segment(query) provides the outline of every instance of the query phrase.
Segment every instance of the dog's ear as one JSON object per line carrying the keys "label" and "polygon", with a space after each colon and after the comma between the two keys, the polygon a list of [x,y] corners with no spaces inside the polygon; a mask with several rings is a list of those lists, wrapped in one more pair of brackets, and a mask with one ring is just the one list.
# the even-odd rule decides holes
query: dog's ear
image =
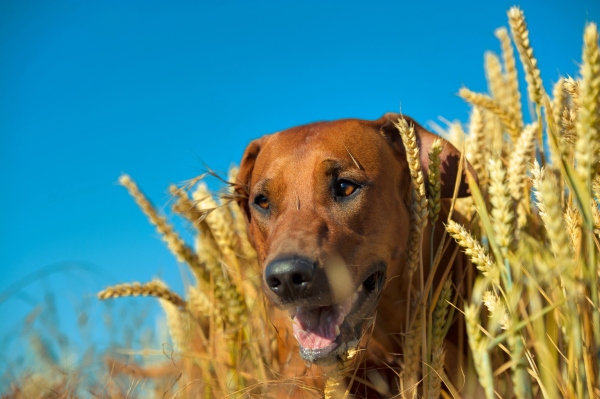
{"label": "dog's ear", "polygon": [[[406,116],[394,113],[386,113],[383,117],[376,121],[376,124],[380,126],[380,130],[395,148],[399,148],[405,158],[405,150],[397,128],[395,125],[399,119],[403,119],[407,122],[409,126],[413,126],[419,148],[420,158],[425,181],[428,186],[427,172],[429,167],[429,153],[434,140],[439,137],[425,129],[411,118]],[[441,198],[452,198],[458,174],[461,153],[451,143],[444,141],[444,147],[440,155],[441,161],[440,165],[441,173]],[[476,175],[470,163],[466,162],[467,163],[463,166],[458,193],[458,197],[464,197],[470,195],[470,193],[466,179],[466,170],[468,169],[474,177]]]}
{"label": "dog's ear", "polygon": [[250,223],[251,215],[249,205],[249,198],[251,179],[257,157],[266,138],[266,136],[255,140],[248,145],[243,154],[235,184],[235,199],[248,224]]}

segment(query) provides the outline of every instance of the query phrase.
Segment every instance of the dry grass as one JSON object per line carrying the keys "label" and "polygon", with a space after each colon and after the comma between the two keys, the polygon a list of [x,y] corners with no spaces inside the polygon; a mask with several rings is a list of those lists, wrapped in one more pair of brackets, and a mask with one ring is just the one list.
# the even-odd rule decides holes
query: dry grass
{"label": "dry grass", "polygon": [[[522,11],[514,7],[508,12],[510,29],[526,75],[528,96],[537,111],[531,124],[522,116],[515,58],[507,28],[497,30],[503,57],[488,53],[485,66],[491,93],[474,93],[463,87],[459,95],[474,105],[464,149],[479,177],[479,184],[469,177],[472,197],[454,202],[455,211],[464,214],[464,226],[448,220],[445,229],[470,258],[480,272],[465,279],[471,294],[460,301],[450,282],[448,266],[441,264],[441,250],[421,241],[422,228],[439,216],[437,155],[442,145],[437,142],[431,156],[430,191],[428,204],[413,129],[405,123],[397,125],[407,151],[413,185],[413,199],[409,275],[419,279],[416,292],[408,293],[410,310],[404,335],[405,351],[398,374],[401,397],[584,398],[600,396],[599,381],[600,322],[598,286],[600,243],[600,176],[600,60],[596,24],[586,26],[580,78],[558,78],[551,99],[545,92]],[[189,221],[196,234],[195,249],[184,242],[127,175],[120,179],[162,236],[176,258],[187,265],[196,279],[182,298],[159,281],[116,285],[99,294],[99,299],[137,295],[157,296],[165,312],[172,344],[166,363],[150,366],[113,360],[103,391],[93,391],[91,397],[139,397],[142,390],[163,398],[280,397],[293,385],[304,387],[305,397],[346,397],[345,376],[352,375],[359,352],[351,351],[326,382],[324,392],[304,385],[304,380],[283,381],[278,378],[284,365],[279,358],[277,332],[267,323],[269,311],[260,294],[260,271],[239,209],[221,196],[213,197],[197,177],[181,187],[171,187],[174,212]],[[81,397],[81,391],[67,374],[53,379],[44,373],[26,375],[3,397]],[[463,386],[453,386],[448,376],[455,371],[444,368],[445,338],[452,320],[458,319],[466,333],[469,359]],[[432,269],[446,269],[442,281],[435,284],[423,274],[421,251],[431,250]],[[53,360],[45,354],[43,342],[33,340],[41,361],[54,369]],[[228,178],[234,182],[235,169]]]}

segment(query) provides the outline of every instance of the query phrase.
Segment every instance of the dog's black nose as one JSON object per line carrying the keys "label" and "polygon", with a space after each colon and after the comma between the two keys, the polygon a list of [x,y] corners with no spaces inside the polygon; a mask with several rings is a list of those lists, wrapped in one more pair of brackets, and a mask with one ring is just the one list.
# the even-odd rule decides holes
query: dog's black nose
{"label": "dog's black nose", "polygon": [[297,298],[303,294],[311,285],[314,275],[314,264],[305,258],[288,258],[275,260],[269,263],[265,270],[265,281],[270,290],[283,299],[290,299]]}

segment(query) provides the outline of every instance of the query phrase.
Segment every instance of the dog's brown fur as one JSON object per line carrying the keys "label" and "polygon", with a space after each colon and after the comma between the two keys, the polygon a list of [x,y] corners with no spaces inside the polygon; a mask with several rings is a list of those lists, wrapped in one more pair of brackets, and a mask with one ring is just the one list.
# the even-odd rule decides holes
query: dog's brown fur
{"label": "dog's brown fur", "polygon": [[[401,115],[387,114],[376,121],[352,119],[314,123],[293,128],[257,139],[248,145],[241,162],[237,185],[238,202],[247,220],[249,235],[256,249],[262,269],[283,255],[296,254],[315,261],[316,268],[324,267],[333,259],[341,259],[346,266],[352,291],[363,283],[367,267],[379,261],[385,265],[385,286],[379,294],[379,300],[371,315],[374,324],[365,323],[366,333],[360,344],[366,348],[365,369],[393,367],[398,371],[402,352],[402,333],[406,331],[407,292],[409,284],[406,263],[411,201],[410,178],[404,147],[394,124]],[[298,355],[298,346],[291,332],[290,317],[273,307],[273,323],[280,333],[280,362],[285,365],[282,371],[285,377],[307,377],[311,385],[322,386],[323,382],[316,377],[323,371],[307,365]],[[461,154],[447,142],[442,153],[442,197],[452,197]],[[360,191],[349,201],[343,203],[332,197],[331,184],[341,178],[360,183]],[[420,148],[421,160],[425,176],[429,164],[428,153],[435,136],[407,117],[402,117],[414,126]],[[262,212],[254,202],[258,193],[268,196],[268,211]],[[281,306],[280,300],[265,284],[265,295],[277,306]],[[395,373],[383,373],[391,389],[397,386]],[[467,187],[463,176],[458,196],[467,195]],[[376,397],[375,392],[361,386],[357,392]],[[426,276],[429,263],[429,251],[423,251]],[[440,224],[435,230],[437,243],[444,230]],[[356,376],[367,379],[364,369]],[[428,243],[429,227],[423,242]]]}

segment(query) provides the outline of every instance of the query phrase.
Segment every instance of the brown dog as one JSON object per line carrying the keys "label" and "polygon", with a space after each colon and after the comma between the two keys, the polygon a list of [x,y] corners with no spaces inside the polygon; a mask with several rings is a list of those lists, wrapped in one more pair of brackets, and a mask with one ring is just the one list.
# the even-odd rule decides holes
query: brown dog
{"label": "brown dog", "polygon": [[[263,291],[275,308],[288,312],[288,317],[275,316],[283,346],[281,360],[289,363],[284,374],[294,376],[310,373],[302,363],[328,365],[336,362],[347,349],[359,345],[366,345],[368,368],[398,363],[402,349],[400,333],[405,331],[408,276],[405,269],[411,204],[410,177],[403,144],[394,123],[401,115],[387,114],[375,121],[348,119],[304,125],[263,137],[250,143],[243,156],[238,177],[238,202],[247,220],[250,237],[256,249],[263,272]],[[447,142],[442,153],[442,197],[452,197],[461,154]],[[429,165],[428,153],[435,136],[409,118],[403,118],[415,127],[424,173]],[[467,195],[464,175],[458,196]],[[368,328],[371,340],[363,339]]]}

